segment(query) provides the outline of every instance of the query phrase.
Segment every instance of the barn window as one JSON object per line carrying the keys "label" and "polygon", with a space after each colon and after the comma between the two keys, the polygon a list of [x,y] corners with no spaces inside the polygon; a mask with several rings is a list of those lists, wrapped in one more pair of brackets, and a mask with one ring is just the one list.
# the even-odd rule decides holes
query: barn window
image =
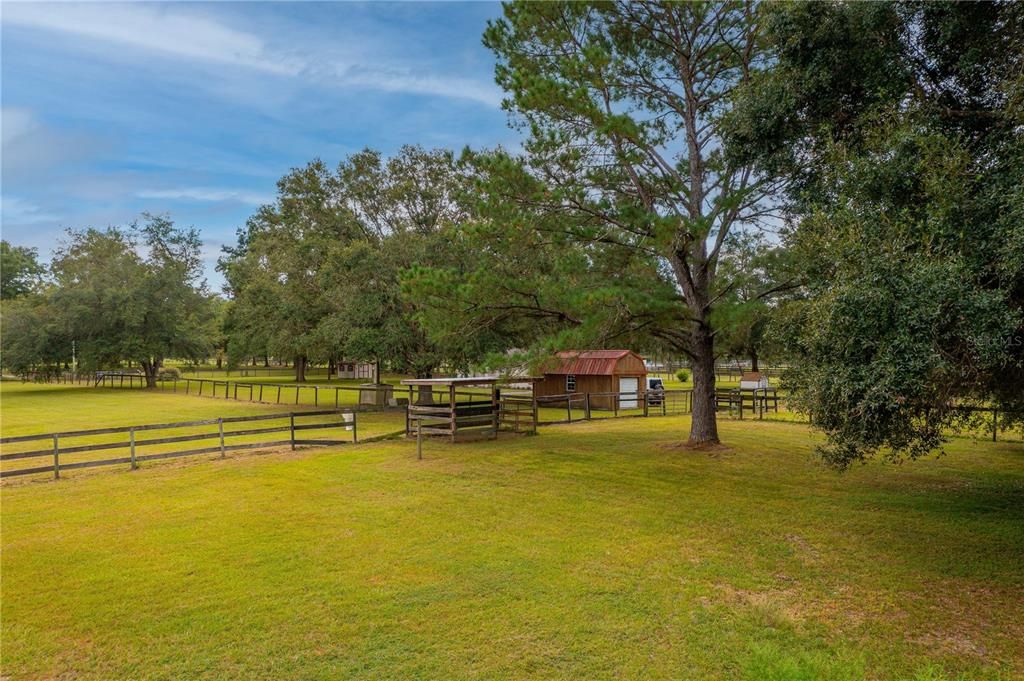
{"label": "barn window", "polygon": [[571,393],[576,391],[576,375],[566,375],[566,392]]}

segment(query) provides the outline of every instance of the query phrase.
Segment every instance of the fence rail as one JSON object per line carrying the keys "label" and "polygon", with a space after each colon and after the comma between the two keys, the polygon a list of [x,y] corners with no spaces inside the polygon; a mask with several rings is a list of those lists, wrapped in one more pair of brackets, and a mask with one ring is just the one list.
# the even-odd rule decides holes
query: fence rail
{"label": "fence rail", "polygon": [[[228,417],[181,422],[105,428],[5,437],[0,439],[2,445],[31,442],[48,441],[53,445],[42,449],[0,454],[0,462],[5,462],[45,457],[52,457],[51,465],[0,471],[0,478],[50,472],[58,479],[62,471],[110,465],[128,464],[135,470],[140,462],[218,452],[223,459],[227,451],[275,447],[288,445],[292,448],[303,445],[328,445],[358,442],[357,418],[355,410],[320,410],[313,411]],[[61,462],[62,454],[129,449],[129,456],[87,461]],[[141,454],[137,451],[141,447],[217,439],[217,445],[190,449]],[[135,435],[144,432],[198,427],[217,426],[217,431],[155,438],[139,439]],[[128,434],[127,440],[68,446],[61,446],[61,442],[74,438],[92,437],[109,434]],[[351,439],[297,437],[302,431],[340,429],[351,433]],[[225,424],[280,420],[288,419],[288,424],[266,427],[225,430]],[[268,441],[227,443],[228,439],[283,432],[289,433],[289,438]],[[309,423],[296,423],[297,419],[340,415],[340,420]]]}

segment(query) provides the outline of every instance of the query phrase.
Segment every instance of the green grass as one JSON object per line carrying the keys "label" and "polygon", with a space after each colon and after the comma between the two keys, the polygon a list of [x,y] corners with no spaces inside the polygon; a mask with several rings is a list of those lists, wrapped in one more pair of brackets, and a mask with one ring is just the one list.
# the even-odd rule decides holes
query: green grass
{"label": "green grass", "polygon": [[[840,475],[821,467],[812,456],[813,437],[799,424],[723,421],[729,452],[698,453],[670,446],[685,436],[687,418],[612,420],[546,428],[537,436],[455,445],[429,441],[419,462],[412,443],[399,441],[281,454],[157,464],[132,472],[98,469],[59,481],[2,486],[2,673],[13,678],[422,678],[979,679],[1024,677],[1024,447],[956,439],[947,456],[897,467],[873,463]],[[72,408],[78,396],[50,409],[43,398],[33,409],[44,418]],[[13,408],[23,420],[31,409],[4,397],[4,433]],[[146,407],[118,396],[133,413],[109,417],[135,420]]]}
{"label": "green grass", "polygon": [[[283,414],[313,410],[312,396],[298,404],[271,405],[195,396],[171,392],[26,383],[3,381],[0,385],[0,435],[11,436],[83,430],[97,428],[170,423],[264,414]],[[361,413],[357,415],[359,436],[365,439],[384,435],[404,428],[404,413],[394,411],[381,413]],[[124,448],[61,455],[62,464],[123,457],[128,455]],[[211,439],[184,443],[139,446],[139,455],[215,446],[218,441]],[[61,447],[128,441],[126,433],[109,435],[61,437]],[[217,432],[216,426],[191,427],[148,431],[138,439]],[[288,438],[288,432],[229,437],[226,444],[257,443]],[[45,457],[3,462],[4,471],[51,465],[52,459]],[[49,448],[48,440],[4,445],[5,454]],[[346,440],[351,438],[351,433],[336,429],[303,432],[303,436]],[[269,422],[228,424],[225,428],[227,432],[250,428],[287,425],[287,419]],[[298,423],[337,422],[338,416],[328,416],[298,418]],[[44,473],[35,477],[45,478],[52,474]]]}

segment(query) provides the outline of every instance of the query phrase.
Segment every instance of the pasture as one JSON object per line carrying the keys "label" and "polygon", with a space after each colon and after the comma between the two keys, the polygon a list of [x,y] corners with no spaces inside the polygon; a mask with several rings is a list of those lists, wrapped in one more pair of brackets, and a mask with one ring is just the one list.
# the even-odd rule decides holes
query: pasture
{"label": "pasture", "polygon": [[[840,475],[819,465],[812,454],[813,436],[799,423],[722,421],[727,450],[699,453],[675,447],[689,426],[686,416],[602,421],[544,428],[539,435],[462,444],[426,443],[424,461],[416,461],[413,443],[396,441],[157,464],[133,472],[102,469],[62,481],[3,485],[3,674],[12,678],[428,678],[1009,679],[1024,676],[1024,449],[1017,443],[954,439],[946,456],[900,466],[871,463]],[[95,391],[87,397],[56,386],[14,387],[4,384],[4,434],[38,430],[60,418],[84,427],[183,417],[268,407],[162,393]]]}

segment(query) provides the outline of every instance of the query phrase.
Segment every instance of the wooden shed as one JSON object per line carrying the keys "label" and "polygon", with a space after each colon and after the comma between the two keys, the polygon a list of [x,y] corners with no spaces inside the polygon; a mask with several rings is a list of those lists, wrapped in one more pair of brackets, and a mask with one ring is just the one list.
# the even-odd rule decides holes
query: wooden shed
{"label": "wooden shed", "polygon": [[534,396],[541,397],[570,394],[591,394],[590,405],[592,409],[613,409],[618,398],[618,409],[637,408],[639,394],[645,390],[647,371],[642,356],[629,350],[560,351],[546,366],[542,366],[543,377],[536,379],[534,383]]}

